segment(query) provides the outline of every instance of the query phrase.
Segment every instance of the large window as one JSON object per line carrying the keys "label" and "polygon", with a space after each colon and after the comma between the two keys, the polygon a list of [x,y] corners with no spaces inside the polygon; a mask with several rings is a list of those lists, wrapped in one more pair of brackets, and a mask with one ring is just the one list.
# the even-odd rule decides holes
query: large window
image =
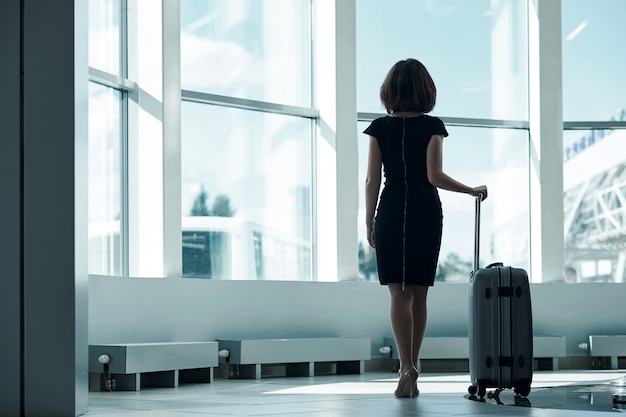
{"label": "large window", "polygon": [[312,123],[311,119],[188,102],[184,102],[182,109],[182,154],[183,276],[229,279],[260,279],[311,280],[311,147]]}
{"label": "large window", "polygon": [[[332,139],[319,148],[315,122],[319,112],[314,108],[313,83],[320,62],[313,57],[312,43],[324,34],[312,34],[315,2],[308,0],[180,0],[181,150],[182,268],[184,276],[220,279],[315,279],[316,248],[316,214],[353,209],[336,200],[317,208],[316,180],[336,172],[315,159],[335,150]],[[483,210],[481,264],[496,260],[529,268],[529,215],[530,175],[529,123],[528,42],[528,1],[490,0],[405,1],[360,0],[356,1],[356,72],[359,131],[374,117],[384,113],[377,93],[389,68],[400,59],[414,57],[426,64],[438,88],[437,104],[432,114],[445,120],[451,135],[445,142],[445,171],[467,184],[486,183],[492,192]],[[89,191],[90,273],[128,274],[129,265],[153,263],[152,254],[162,255],[161,240],[143,236],[148,229],[174,223],[145,212],[162,213],[163,165],[173,161],[163,143],[164,118],[163,69],[161,42],[145,44],[164,22],[155,5],[140,1],[132,11],[125,0],[89,0],[89,62],[91,75],[89,113]],[[626,4],[620,0],[570,0],[562,2],[563,165],[565,280],[623,282],[626,260],[623,172],[626,119],[626,60],[619,53],[626,31],[618,18],[626,13]],[[464,279],[473,246],[473,203],[465,196],[441,191],[444,208],[444,234],[439,280],[451,281]],[[359,232],[360,278],[375,280],[371,254],[364,239],[363,198],[359,198]],[[368,138],[359,137],[359,189],[363,186]],[[353,161],[332,160],[352,168]],[[150,245],[150,254],[136,255]],[[336,85],[340,97],[344,86]]]}

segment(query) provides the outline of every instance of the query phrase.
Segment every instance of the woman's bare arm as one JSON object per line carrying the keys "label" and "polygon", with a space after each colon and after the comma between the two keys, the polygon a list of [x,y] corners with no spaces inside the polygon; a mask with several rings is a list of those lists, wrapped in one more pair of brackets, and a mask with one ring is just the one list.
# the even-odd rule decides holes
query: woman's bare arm
{"label": "woman's bare arm", "polygon": [[487,187],[483,185],[476,187],[471,187],[464,184],[447,175],[443,170],[443,159],[442,155],[443,143],[443,136],[439,135],[433,135],[427,148],[427,173],[429,182],[439,188],[451,191],[469,194],[474,196],[483,195],[482,200],[487,199]]}
{"label": "woman's bare arm", "polygon": [[367,227],[368,241],[372,247],[375,247],[373,240],[373,233],[375,212],[378,200],[381,182],[382,157],[379,145],[375,137],[370,136],[368,166],[365,185],[366,213],[365,218]]}

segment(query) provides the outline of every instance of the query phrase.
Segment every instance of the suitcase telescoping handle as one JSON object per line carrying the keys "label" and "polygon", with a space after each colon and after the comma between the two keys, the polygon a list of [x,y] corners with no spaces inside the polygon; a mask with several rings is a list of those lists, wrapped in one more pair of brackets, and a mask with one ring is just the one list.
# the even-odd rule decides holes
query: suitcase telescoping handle
{"label": "suitcase telescoping handle", "polygon": [[475,232],[474,253],[473,272],[477,271],[479,267],[479,252],[480,230],[480,216],[481,202],[483,198],[483,194],[481,193],[475,197]]}
{"label": "suitcase telescoping handle", "polygon": [[[480,236],[480,232],[481,202],[483,198],[483,194],[481,193],[475,197],[475,233],[474,252],[473,271],[470,277],[479,269]],[[493,262],[485,267],[486,269],[499,266],[503,266],[503,262]]]}

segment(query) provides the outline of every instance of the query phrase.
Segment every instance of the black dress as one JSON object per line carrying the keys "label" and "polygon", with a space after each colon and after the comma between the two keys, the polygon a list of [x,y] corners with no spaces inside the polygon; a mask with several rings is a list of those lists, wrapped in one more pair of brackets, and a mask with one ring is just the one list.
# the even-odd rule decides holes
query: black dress
{"label": "black dress", "polygon": [[442,226],[442,210],[437,188],[428,181],[426,165],[426,150],[432,136],[436,135],[449,136],[443,123],[439,118],[426,115],[414,117],[394,117],[388,116],[375,119],[364,132],[376,138],[381,151],[385,179],[384,186],[377,209],[374,233],[379,279],[382,285],[393,283],[409,285],[433,286],[441,244]]}

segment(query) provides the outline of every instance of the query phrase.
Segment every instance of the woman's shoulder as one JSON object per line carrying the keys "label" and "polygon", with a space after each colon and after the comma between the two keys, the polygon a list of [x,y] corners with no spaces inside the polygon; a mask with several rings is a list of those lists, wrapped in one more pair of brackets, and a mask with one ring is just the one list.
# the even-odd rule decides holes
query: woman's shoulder
{"label": "woman's shoulder", "polygon": [[431,126],[438,127],[443,126],[445,125],[442,119],[436,116],[425,114],[423,117],[426,122]]}
{"label": "woman's shoulder", "polygon": [[435,134],[439,134],[445,137],[448,137],[448,133],[444,123],[439,117],[435,116],[428,115],[424,115],[427,119],[429,125],[432,130]]}
{"label": "woman's shoulder", "polygon": [[389,116],[380,116],[370,120],[370,124],[373,125],[379,124],[390,118]]}
{"label": "woman's shoulder", "polygon": [[430,121],[434,121],[443,123],[443,122],[439,117],[427,114],[425,114],[424,113],[423,118]]}
{"label": "woman's shoulder", "polygon": [[378,137],[380,133],[381,129],[384,129],[384,124],[383,126],[384,120],[389,116],[383,116],[372,119],[369,125],[363,132],[364,133],[369,135],[372,136]]}
{"label": "woman's shoulder", "polygon": [[381,128],[388,124],[392,118],[390,116],[386,115],[387,116],[380,116],[375,118],[370,121],[369,127],[373,129],[377,128]]}

